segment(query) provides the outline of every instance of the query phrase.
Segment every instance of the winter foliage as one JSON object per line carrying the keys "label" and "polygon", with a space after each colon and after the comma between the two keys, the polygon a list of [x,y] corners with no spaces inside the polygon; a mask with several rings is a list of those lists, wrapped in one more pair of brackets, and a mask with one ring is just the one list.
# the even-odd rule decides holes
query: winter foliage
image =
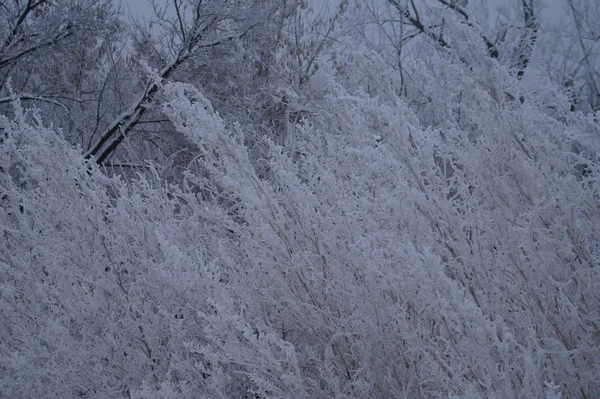
{"label": "winter foliage", "polygon": [[[153,42],[151,30],[127,31],[144,62],[135,63],[99,23],[66,36],[71,40],[40,44],[36,29],[57,32],[56,10],[69,10],[76,22],[87,16],[123,25],[105,2],[64,0],[53,2],[17,1],[0,24],[0,71],[6,75],[0,122],[0,394],[3,398],[512,398],[593,398],[600,395],[600,124],[598,113],[574,103],[571,89],[528,72],[536,66],[535,46],[544,30],[526,17],[518,55],[504,58],[508,44],[497,39],[498,55],[490,51],[491,35],[476,23],[478,8],[465,2],[357,2],[361,7],[343,1],[317,11],[307,2],[261,1],[265,16],[216,1],[174,1],[175,19],[156,11],[161,26],[173,28],[170,43]],[[81,68],[78,82],[55,82],[34,64],[28,75],[8,63],[51,59],[76,53],[94,61],[96,74]],[[403,30],[394,43],[389,22],[374,23],[386,13],[395,13]],[[9,16],[25,15],[28,24],[11,31]],[[591,99],[593,74],[578,82]],[[98,44],[89,54],[78,35]],[[371,47],[377,30],[386,39]],[[20,55],[29,40],[36,49]]]}

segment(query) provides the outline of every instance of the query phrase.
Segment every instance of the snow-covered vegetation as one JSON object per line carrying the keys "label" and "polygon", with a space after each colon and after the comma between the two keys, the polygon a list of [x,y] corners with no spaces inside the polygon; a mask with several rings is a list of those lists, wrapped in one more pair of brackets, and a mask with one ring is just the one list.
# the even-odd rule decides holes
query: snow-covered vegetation
{"label": "snow-covered vegetation", "polygon": [[[560,37],[538,17],[538,2],[520,1],[492,19],[483,3],[447,0],[408,1],[394,0],[311,2],[300,0],[177,0],[155,4],[154,26],[129,23],[107,2],[96,0],[16,0],[0,4],[0,363],[0,398],[548,398],[594,398],[600,395],[600,189],[599,32],[592,19],[600,7],[583,0],[568,0],[565,14],[571,34]],[[565,37],[573,41],[566,53]]]}

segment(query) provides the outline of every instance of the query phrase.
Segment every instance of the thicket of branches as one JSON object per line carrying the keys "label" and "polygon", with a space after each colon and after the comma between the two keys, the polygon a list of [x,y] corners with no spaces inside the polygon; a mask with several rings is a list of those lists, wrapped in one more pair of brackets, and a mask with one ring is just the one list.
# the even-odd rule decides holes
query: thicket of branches
{"label": "thicket of branches", "polygon": [[567,0],[570,33],[559,37],[541,17],[541,4],[522,0],[493,19],[482,4],[464,1],[366,1],[352,2],[176,0],[155,4],[153,26],[128,23],[110,3],[98,0],[16,0],[0,4],[0,377],[0,397],[15,398],[592,398],[600,395],[600,191],[597,30],[591,18],[598,9],[592,2]]}

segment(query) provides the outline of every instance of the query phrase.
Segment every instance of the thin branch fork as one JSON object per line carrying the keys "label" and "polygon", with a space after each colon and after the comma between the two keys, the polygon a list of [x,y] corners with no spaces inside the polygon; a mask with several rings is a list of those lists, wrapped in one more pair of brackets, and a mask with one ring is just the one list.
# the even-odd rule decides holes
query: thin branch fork
{"label": "thin branch fork", "polygon": [[[23,29],[26,20],[33,11],[40,6],[48,2],[48,0],[28,0],[27,4],[19,14],[15,25],[0,47],[0,69],[13,63],[19,59],[42,48],[54,45],[73,34],[72,26],[68,25],[57,32],[50,38],[40,43],[34,44],[25,49],[19,50],[14,54],[7,53],[10,48],[23,41],[25,38],[19,38],[20,33]],[[31,38],[37,35],[30,35]]]}

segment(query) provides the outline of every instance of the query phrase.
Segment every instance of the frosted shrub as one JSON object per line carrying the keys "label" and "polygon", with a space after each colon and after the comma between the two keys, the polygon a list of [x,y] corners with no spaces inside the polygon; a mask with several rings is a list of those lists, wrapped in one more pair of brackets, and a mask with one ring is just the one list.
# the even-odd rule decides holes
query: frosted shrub
{"label": "frosted shrub", "polygon": [[[322,104],[323,115],[294,127],[302,160],[293,163],[281,147],[273,146],[267,160],[273,174],[268,182],[255,176],[239,131],[228,131],[201,101],[186,99],[183,86],[172,86],[166,111],[180,130],[197,143],[205,165],[226,198],[236,198],[237,238],[229,252],[238,258],[228,277],[252,327],[293,345],[298,367],[286,372],[308,397],[436,397],[453,396],[540,397],[561,391],[588,395],[600,388],[585,368],[593,367],[598,337],[592,318],[582,319],[582,314],[597,313],[593,291],[598,282],[597,227],[597,175],[590,173],[578,181],[571,146],[585,141],[587,168],[595,168],[597,122],[574,118],[562,124],[529,105],[483,103],[477,115],[468,113],[473,131],[465,131],[449,126],[424,129],[400,99],[394,106],[347,93],[335,84]],[[255,368],[236,351],[235,357],[224,352],[212,354],[263,387],[262,396],[286,397],[285,389],[264,383],[264,368]],[[238,347],[246,327],[240,326],[227,344],[216,345],[218,333],[212,347]],[[278,373],[270,360],[267,374],[272,378]],[[559,385],[548,391],[550,380]],[[279,367],[296,363],[291,358]]]}
{"label": "frosted shrub", "polygon": [[[0,299],[3,320],[0,335],[3,354],[0,361],[0,394],[4,397],[31,397],[58,398],[81,397],[113,398],[127,395],[144,381],[150,388],[165,383],[173,387],[194,385],[194,392],[202,392],[201,375],[194,367],[197,361],[184,346],[185,340],[199,340],[205,323],[198,314],[213,296],[221,271],[215,271],[215,258],[210,250],[223,234],[213,229],[203,218],[204,207],[191,208],[186,202],[194,198],[141,177],[135,184],[104,176],[95,166],[84,161],[79,151],[71,148],[51,130],[44,128],[35,113],[24,113],[17,105],[15,122],[2,117],[0,123],[3,135],[0,151],[1,192]],[[177,231],[185,231],[187,239],[181,239],[176,245]],[[193,245],[193,251],[181,251],[177,245]]]}
{"label": "frosted shrub", "polygon": [[[271,143],[263,159],[247,152],[243,125],[226,125],[199,90],[183,84],[162,85],[163,110],[175,128],[195,147],[196,157],[178,187],[163,183],[150,164],[147,173],[129,181],[108,177],[42,124],[35,112],[24,112],[17,103],[15,120],[1,118],[0,172],[1,178],[0,304],[2,312],[0,394],[7,397],[52,397],[223,398],[236,397],[287,398],[376,397],[380,398],[591,397],[598,393],[598,266],[599,262],[598,123],[593,116],[567,115],[561,122],[533,104],[496,101],[490,92],[503,81],[468,88],[478,100],[439,110],[440,114],[420,115],[399,98],[382,100],[354,89],[351,94],[332,77],[314,100],[314,111],[292,128],[294,151]],[[452,84],[440,85],[440,102],[446,91],[463,84],[459,74],[448,74]],[[425,128],[421,123],[429,118],[437,123]],[[263,179],[254,171],[269,170]]]}

